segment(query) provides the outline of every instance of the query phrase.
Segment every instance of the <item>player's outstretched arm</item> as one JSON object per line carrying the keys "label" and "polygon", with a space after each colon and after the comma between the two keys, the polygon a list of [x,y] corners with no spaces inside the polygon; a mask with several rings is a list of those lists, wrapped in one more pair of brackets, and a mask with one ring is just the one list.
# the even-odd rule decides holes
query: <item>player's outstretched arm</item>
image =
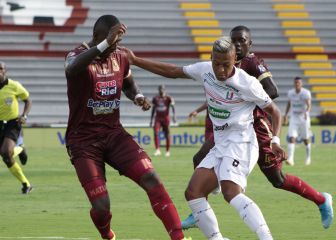
{"label": "player's outstretched arm", "polygon": [[281,123],[281,113],[279,109],[276,105],[276,104],[272,102],[262,109],[266,112],[271,115],[272,121],[273,134],[272,143],[272,149],[275,154],[279,156],[284,160],[287,159],[287,155],[285,151],[280,147],[280,140],[279,135],[280,137]]}
{"label": "player's outstretched arm", "polygon": [[173,64],[147,59],[141,58],[136,56],[130,49],[123,47],[118,49],[124,51],[130,63],[153,73],[160,75],[167,78],[191,78],[185,74],[182,67]]}

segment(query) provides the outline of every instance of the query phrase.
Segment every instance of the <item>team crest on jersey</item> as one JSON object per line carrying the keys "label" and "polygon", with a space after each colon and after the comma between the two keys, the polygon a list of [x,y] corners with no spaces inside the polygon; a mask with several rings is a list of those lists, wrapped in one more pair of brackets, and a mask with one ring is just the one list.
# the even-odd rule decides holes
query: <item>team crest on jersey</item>
{"label": "team crest on jersey", "polygon": [[120,69],[118,62],[117,63],[116,59],[113,58],[112,61],[112,66],[114,71],[118,72]]}
{"label": "team crest on jersey", "polygon": [[107,96],[116,94],[117,90],[116,81],[114,80],[110,81],[104,82],[96,82],[95,91],[101,96]]}
{"label": "team crest on jersey", "polygon": [[267,69],[261,64],[257,66],[259,67],[258,68],[260,71],[261,72],[263,73],[267,71]]}
{"label": "team crest on jersey", "polygon": [[227,91],[227,93],[225,99],[230,100],[232,100],[234,96],[234,92],[230,91]]}
{"label": "team crest on jersey", "polygon": [[5,99],[5,104],[9,106],[12,105],[13,101],[14,100],[10,97],[9,97]]}

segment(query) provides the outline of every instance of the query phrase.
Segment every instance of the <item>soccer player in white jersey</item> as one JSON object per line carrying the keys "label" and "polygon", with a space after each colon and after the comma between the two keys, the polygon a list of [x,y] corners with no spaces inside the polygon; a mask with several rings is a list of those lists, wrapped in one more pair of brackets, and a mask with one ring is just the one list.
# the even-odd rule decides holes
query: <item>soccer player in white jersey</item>
{"label": "soccer player in white jersey", "polygon": [[131,63],[154,73],[170,78],[189,78],[203,82],[210,116],[214,126],[215,146],[195,170],[187,188],[185,192],[185,196],[196,220],[197,224],[208,240],[225,240],[220,232],[216,217],[206,198],[215,188],[220,187],[226,201],[236,209],[241,217],[251,230],[257,234],[258,239],[265,240],[273,239],[268,226],[258,206],[244,194],[247,182],[247,177],[252,170],[258,159],[258,144],[253,127],[253,109],[257,105],[272,116],[273,132],[272,149],[275,153],[285,159],[287,154],[281,149],[279,137],[281,117],[280,111],[265,92],[257,79],[249,75],[244,71],[234,66],[236,55],[235,47],[229,37],[222,37],[214,42],[211,61],[198,63],[182,67],[171,64],[154,61],[137,57],[129,49],[124,49]]}
{"label": "soccer player in white jersey", "polygon": [[294,160],[295,144],[296,138],[300,137],[303,141],[305,145],[306,149],[306,154],[305,165],[311,165],[311,149],[310,138],[311,134],[310,125],[311,96],[310,90],[303,88],[302,79],[299,77],[295,77],[294,82],[294,89],[288,90],[288,103],[286,108],[286,112],[284,118],[284,122],[287,123],[288,121],[288,113],[290,113],[289,125],[288,132],[289,141],[288,148],[288,155],[287,164],[294,166]]}

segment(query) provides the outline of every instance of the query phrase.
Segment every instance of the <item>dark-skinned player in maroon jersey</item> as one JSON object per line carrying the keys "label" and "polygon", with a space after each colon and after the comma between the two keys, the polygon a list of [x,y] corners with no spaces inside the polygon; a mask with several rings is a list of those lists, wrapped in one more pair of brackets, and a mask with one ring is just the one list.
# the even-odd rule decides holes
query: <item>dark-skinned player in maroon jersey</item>
{"label": "dark-skinned player in maroon jersey", "polygon": [[[153,104],[150,123],[150,127],[153,126],[154,133],[154,137],[156,152],[155,150],[154,156],[157,156],[161,155],[160,147],[159,134],[160,129],[162,128],[166,141],[166,152],[165,156],[168,157],[170,156],[170,116],[169,111],[171,106],[172,110],[173,116],[173,122],[176,123],[175,108],[174,106],[175,104],[174,100],[171,96],[167,95],[166,90],[164,85],[158,86],[159,94],[153,97],[152,104]],[[153,119],[155,115],[154,123],[154,127],[153,125]]]}
{"label": "dark-skinned player in maroon jersey", "polygon": [[[329,193],[321,193],[317,191],[301,179],[295,176],[282,173],[282,163],[283,159],[278,158],[272,151],[271,146],[272,135],[271,128],[271,124],[266,114],[257,106],[254,111],[254,128],[257,136],[259,147],[259,154],[258,165],[263,173],[272,185],[276,188],[292,192],[301,196],[306,199],[315,203],[319,208],[321,215],[322,224],[324,228],[329,228],[333,219],[332,198]],[[236,47],[237,61],[235,66],[245,70],[248,74],[257,78],[260,82],[265,90],[272,99],[278,97],[278,93],[277,88],[267,67],[263,60],[250,52],[252,43],[250,30],[245,26],[236,26],[231,31],[230,35],[232,40]],[[197,152],[193,158],[194,168],[201,162],[214,145],[213,135],[202,145],[201,149]],[[194,218],[191,213],[186,219],[182,221],[182,228],[185,229],[196,227]],[[207,109],[206,103],[199,107],[193,115],[203,110]]]}
{"label": "dark-skinned player in maroon jersey", "polygon": [[176,209],[152,165],[149,157],[144,151],[123,128],[120,122],[120,97],[122,91],[132,101],[144,110],[150,110],[150,101],[142,95],[132,76],[128,61],[124,54],[116,48],[126,30],[125,25],[121,24],[115,16],[109,15],[103,15],[97,20],[94,26],[92,40],[88,43],[84,43],[67,54],[65,68],[67,82],[69,106],[70,111],[66,136],[66,141],[68,152],[81,184],[85,191],[92,206],[90,214],[92,220],[103,239],[116,240],[115,234],[110,227],[112,215],[110,209],[110,202],[106,185],[105,168],[106,164],[119,171],[119,173],[131,179],[144,189],[148,196],[154,212],[164,225],[171,240],[180,240],[185,239],[181,228],[181,224]]}

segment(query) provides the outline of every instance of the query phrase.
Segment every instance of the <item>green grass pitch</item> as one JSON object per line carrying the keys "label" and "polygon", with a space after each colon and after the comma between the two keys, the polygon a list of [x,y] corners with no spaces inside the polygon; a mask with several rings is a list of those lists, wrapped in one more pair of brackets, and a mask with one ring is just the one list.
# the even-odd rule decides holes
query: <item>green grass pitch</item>
{"label": "green grass pitch", "polygon": [[[20,191],[21,185],[9,172],[3,163],[0,164],[0,240],[5,239],[100,239],[98,234],[89,217],[89,203],[78,181],[73,168],[69,161],[65,150],[57,140],[56,131],[65,131],[62,129],[25,129],[25,140],[29,156],[28,164],[22,168],[36,189],[30,195],[22,195]],[[276,240],[311,240],[315,239],[336,240],[336,222],[327,231],[321,226],[320,216],[317,206],[313,203],[291,193],[273,188],[267,181],[256,166],[248,180],[247,195],[253,199],[260,207]],[[115,170],[107,168],[108,186],[113,214],[112,227],[116,233],[118,240],[162,240],[169,239],[161,223],[153,213],[146,195],[142,190],[129,180],[119,175]],[[186,217],[190,211],[184,198],[184,191],[192,172],[192,157],[199,147],[172,147],[170,158],[162,157],[153,157],[154,149],[152,145],[145,145],[145,149],[151,156],[155,167],[169,192],[182,218]],[[296,149],[296,163],[295,167],[284,166],[284,172],[297,175],[320,191],[327,191],[335,197],[336,193],[336,155],[335,144],[326,145],[315,144],[312,149],[312,166],[304,167],[304,148],[300,144]],[[256,240],[256,237],[241,220],[237,212],[224,201],[222,195],[210,196],[209,200],[217,216],[222,234],[233,240]],[[194,240],[205,239],[198,229],[193,229],[185,232],[185,236],[191,236]],[[187,131],[201,133],[203,128],[188,128]],[[172,133],[187,130],[182,128],[173,128]],[[152,136],[152,129],[144,129],[148,134]]]}

